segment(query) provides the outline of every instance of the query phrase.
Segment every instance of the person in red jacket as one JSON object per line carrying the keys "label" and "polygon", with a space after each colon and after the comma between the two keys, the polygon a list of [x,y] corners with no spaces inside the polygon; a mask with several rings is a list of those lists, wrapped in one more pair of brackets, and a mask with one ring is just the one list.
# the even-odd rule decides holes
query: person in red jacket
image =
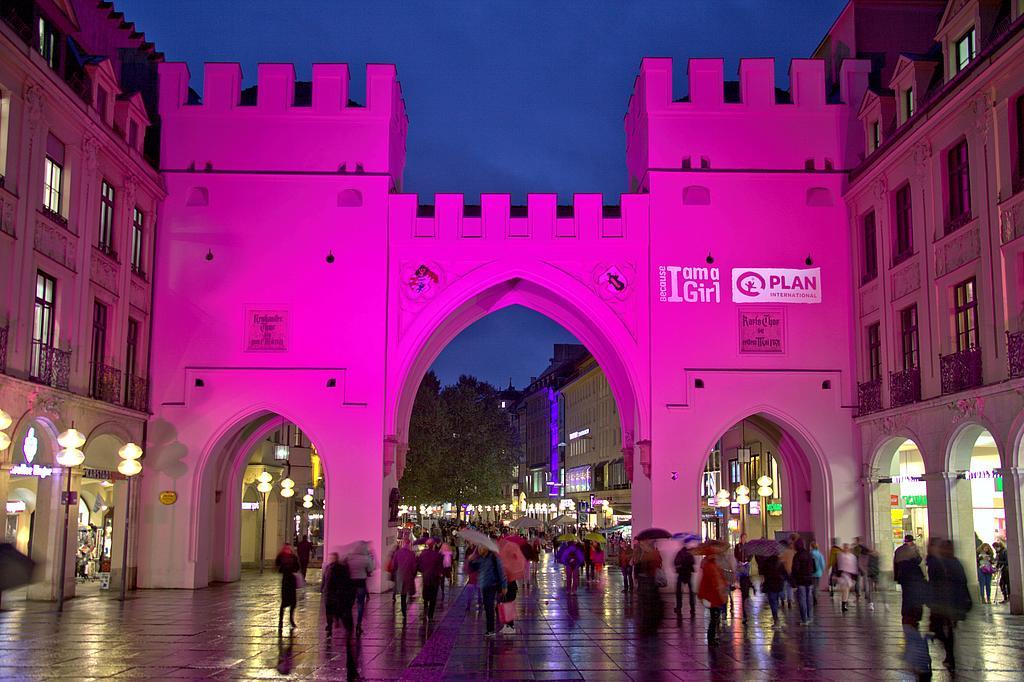
{"label": "person in red jacket", "polygon": [[724,572],[716,559],[717,551],[710,551],[701,562],[701,576],[698,591],[698,597],[708,603],[710,614],[707,635],[708,644],[713,646],[718,644],[718,634],[720,626],[721,615],[727,603],[728,585]]}

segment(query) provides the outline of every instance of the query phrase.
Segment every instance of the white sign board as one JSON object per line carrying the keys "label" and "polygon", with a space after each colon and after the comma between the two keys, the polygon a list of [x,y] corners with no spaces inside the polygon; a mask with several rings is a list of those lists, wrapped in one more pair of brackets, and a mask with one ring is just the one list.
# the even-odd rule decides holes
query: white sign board
{"label": "white sign board", "polygon": [[737,303],[821,303],[821,279],[820,268],[802,269],[759,268],[732,268],[732,302]]}

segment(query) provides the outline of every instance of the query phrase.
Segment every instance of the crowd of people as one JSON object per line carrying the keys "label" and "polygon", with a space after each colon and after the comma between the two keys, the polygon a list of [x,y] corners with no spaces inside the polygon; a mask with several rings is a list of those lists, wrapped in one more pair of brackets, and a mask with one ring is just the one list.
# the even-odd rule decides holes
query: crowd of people
{"label": "crowd of people", "polygon": [[[615,563],[621,574],[621,592],[629,599],[636,593],[640,633],[654,633],[664,617],[663,589],[671,590],[666,575],[674,573],[674,613],[681,619],[685,610],[693,619],[702,607],[707,610],[707,642],[715,647],[730,613],[747,625],[754,596],[763,593],[774,626],[779,626],[782,610],[797,608],[801,627],[812,627],[819,594],[838,596],[840,612],[846,614],[853,602],[862,600],[873,611],[877,599],[885,600],[880,555],[858,538],[846,544],[835,538],[825,554],[814,539],[794,533],[782,540],[741,538],[734,544],[682,534],[640,535],[634,540],[584,532],[558,535],[530,530],[518,533],[496,526],[469,527],[464,523],[440,521],[427,528],[402,529],[396,549],[384,564],[404,624],[419,582],[423,621],[429,626],[461,570],[466,582],[466,608],[484,612],[485,638],[514,633],[519,590],[530,588],[542,552],[550,551],[563,572],[565,598],[574,599],[582,583],[588,587],[605,581],[605,565]],[[909,534],[893,554],[893,581],[899,585],[907,664],[923,679],[932,674],[928,640],[942,643],[946,668],[955,669],[955,629],[972,607],[966,574],[949,540],[931,539],[923,556],[913,536]],[[369,578],[378,567],[368,542],[362,540],[329,554],[323,569],[321,582],[328,638],[339,621],[344,628],[350,677],[356,674],[352,642],[361,633]],[[293,629],[298,587],[303,587],[311,553],[308,539],[297,539],[294,547],[286,543],[275,561],[282,578],[278,628],[281,633],[286,609]],[[978,579],[982,603],[991,602],[993,576],[1006,575],[1006,548],[998,542],[991,544],[976,542]],[[998,583],[1005,601],[1008,597],[1008,584]],[[921,629],[926,605],[928,609],[927,629]]]}

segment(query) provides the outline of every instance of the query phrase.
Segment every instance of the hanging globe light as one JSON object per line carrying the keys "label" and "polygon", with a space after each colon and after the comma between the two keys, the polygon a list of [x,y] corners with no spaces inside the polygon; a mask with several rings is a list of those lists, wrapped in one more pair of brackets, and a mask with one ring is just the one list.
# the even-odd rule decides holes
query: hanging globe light
{"label": "hanging globe light", "polygon": [[118,450],[118,454],[122,459],[129,460],[137,460],[142,456],[143,452],[140,446],[132,442],[127,443]]}
{"label": "hanging globe light", "polygon": [[257,490],[261,493],[266,494],[271,492],[273,488],[272,484],[268,481],[260,481],[257,486]]}
{"label": "hanging globe light", "polygon": [[296,483],[291,479],[286,477],[280,483],[281,487],[285,489],[293,489]]}
{"label": "hanging globe light", "polygon": [[0,408],[0,431],[4,430],[11,426],[13,421],[10,415],[5,411]]}
{"label": "hanging globe light", "polygon": [[312,500],[304,500],[302,506],[307,509],[313,508],[313,504]]}
{"label": "hanging globe light", "polygon": [[773,481],[771,477],[765,475],[758,478],[757,483],[759,487],[769,487],[772,485]]}
{"label": "hanging globe light", "polygon": [[314,499],[312,494],[307,494],[303,496],[303,501],[307,501],[312,502],[313,498]]}
{"label": "hanging globe light", "polygon": [[772,497],[774,493],[773,489],[768,486],[763,486],[758,489],[758,495],[762,497]]}
{"label": "hanging globe light", "polygon": [[85,456],[83,452],[76,448],[68,447],[58,452],[56,457],[57,463],[61,466],[67,468],[78,466],[84,462]]}
{"label": "hanging globe light", "polygon": [[11,440],[9,436],[4,432],[0,430],[0,451],[6,450],[10,446]]}
{"label": "hanging globe light", "polygon": [[262,483],[270,483],[274,477],[268,471],[264,470],[259,475],[257,478],[258,481]]}
{"label": "hanging globe light", "polygon": [[86,437],[73,426],[58,436],[58,442],[61,447],[67,449],[80,449],[86,444]]}
{"label": "hanging globe light", "polygon": [[282,488],[280,493],[282,497],[288,498],[292,497],[295,493],[294,494],[294,489],[289,487],[290,488]]}
{"label": "hanging globe light", "polygon": [[141,472],[143,466],[135,459],[124,459],[117,465],[117,470],[126,477],[131,477]]}
{"label": "hanging globe light", "polygon": [[737,496],[745,496],[749,495],[750,489],[745,485],[741,484],[736,488],[736,492]]}
{"label": "hanging globe light", "polygon": [[737,495],[736,502],[741,505],[745,505],[749,503],[750,499],[748,495]]}

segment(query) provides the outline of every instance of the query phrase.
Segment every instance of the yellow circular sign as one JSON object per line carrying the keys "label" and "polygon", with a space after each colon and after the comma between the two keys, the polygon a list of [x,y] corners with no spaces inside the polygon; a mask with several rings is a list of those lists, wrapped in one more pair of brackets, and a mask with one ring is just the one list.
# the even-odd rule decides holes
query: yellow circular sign
{"label": "yellow circular sign", "polygon": [[173,491],[162,491],[159,495],[159,499],[162,504],[167,505],[171,505],[175,503],[177,499],[177,493]]}

